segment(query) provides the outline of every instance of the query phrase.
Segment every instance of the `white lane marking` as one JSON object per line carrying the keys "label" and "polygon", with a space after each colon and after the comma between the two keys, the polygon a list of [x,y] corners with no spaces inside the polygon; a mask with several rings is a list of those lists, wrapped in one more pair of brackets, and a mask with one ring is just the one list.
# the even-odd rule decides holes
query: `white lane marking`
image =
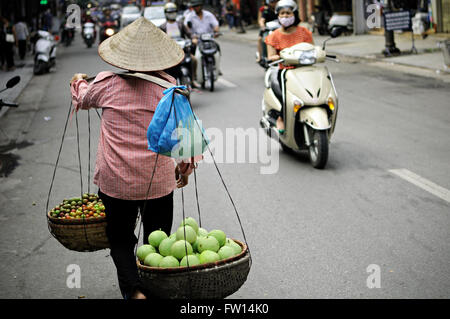
{"label": "white lane marking", "polygon": [[431,181],[424,178],[406,169],[392,169],[388,171],[421,188],[426,191],[450,203],[450,191],[447,189],[436,184]]}
{"label": "white lane marking", "polygon": [[217,82],[222,84],[227,87],[231,88],[235,88],[238,86],[233,83],[223,78],[219,78],[218,80],[217,78]]}

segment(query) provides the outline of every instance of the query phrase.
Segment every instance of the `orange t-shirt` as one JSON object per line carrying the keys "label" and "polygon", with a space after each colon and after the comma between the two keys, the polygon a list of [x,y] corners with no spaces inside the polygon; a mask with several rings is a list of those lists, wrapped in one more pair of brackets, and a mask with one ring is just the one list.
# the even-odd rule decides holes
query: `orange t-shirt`
{"label": "orange t-shirt", "polygon": [[[312,33],[307,29],[305,27],[297,26],[297,29],[293,33],[289,34],[285,34],[281,32],[281,28],[276,30],[266,37],[265,42],[266,44],[270,45],[275,48],[278,54],[284,49],[292,46],[296,44],[304,42],[313,43]],[[280,63],[280,68],[287,68]]]}

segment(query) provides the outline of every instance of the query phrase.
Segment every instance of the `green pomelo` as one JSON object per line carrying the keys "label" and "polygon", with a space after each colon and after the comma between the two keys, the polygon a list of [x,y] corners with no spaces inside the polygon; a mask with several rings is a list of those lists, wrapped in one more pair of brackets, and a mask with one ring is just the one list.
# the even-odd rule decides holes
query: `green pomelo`
{"label": "green pomelo", "polygon": [[218,253],[220,257],[221,260],[229,258],[235,255],[235,250],[232,248],[234,247],[224,245],[224,246],[219,249]]}
{"label": "green pomelo", "polygon": [[150,244],[156,248],[158,248],[162,240],[163,240],[168,237],[166,233],[164,231],[160,230],[156,230],[149,234],[148,240],[149,244]]}
{"label": "green pomelo", "polygon": [[[193,250],[192,247],[189,242],[188,242],[184,240],[177,240],[172,246],[170,251],[171,251],[170,255],[171,255],[178,259],[179,260],[181,260],[184,256],[193,254]],[[187,249],[187,253],[186,255],[186,251]]]}
{"label": "green pomelo", "polygon": [[162,258],[159,264],[159,267],[164,268],[179,267],[179,262],[175,257],[171,256],[166,256]]}
{"label": "green pomelo", "polygon": [[191,244],[193,244],[197,239],[197,235],[195,231],[191,226],[187,225],[183,226],[181,226],[177,229],[176,234],[176,239],[179,240],[186,240]]}
{"label": "green pomelo", "polygon": [[192,246],[194,253],[198,252],[198,237],[197,239],[192,245]]}
{"label": "green pomelo", "polygon": [[226,240],[226,236],[224,232],[221,230],[213,230],[208,233],[208,236],[212,236],[216,238],[219,243],[220,247],[221,247],[225,244]]}
{"label": "green pomelo", "polygon": [[156,249],[151,245],[141,245],[137,250],[136,255],[137,257],[141,262],[144,261],[148,254],[149,255],[151,253],[155,253],[156,251]]}
{"label": "green pomelo", "polygon": [[220,259],[220,257],[218,253],[208,250],[204,250],[200,255],[200,256],[199,260],[201,264],[204,264],[219,261]]}
{"label": "green pomelo", "polygon": [[208,235],[208,231],[207,230],[203,228],[199,228],[197,234],[197,236],[202,237],[206,237]]}
{"label": "green pomelo", "polygon": [[201,253],[207,250],[214,251],[212,252],[216,252],[218,251],[220,247],[219,243],[215,237],[211,236],[208,236],[204,237],[199,237],[198,240],[198,251]]}
{"label": "green pomelo", "polygon": [[170,250],[172,245],[176,242],[176,238],[175,237],[171,238],[170,237],[163,240],[162,241],[159,246],[159,253],[163,256],[168,256],[171,254]]}
{"label": "green pomelo", "polygon": [[239,254],[242,250],[242,247],[231,239],[229,238],[227,238],[226,241],[225,246],[229,246],[233,248],[235,252],[235,255]]}
{"label": "green pomelo", "polygon": [[158,253],[151,253],[145,258],[144,263],[145,265],[153,267],[158,267],[159,265],[159,264],[164,257]]}
{"label": "green pomelo", "polygon": [[187,255],[189,256],[184,256],[180,263],[181,268],[182,267],[186,267],[188,266],[187,263],[189,263],[189,266],[192,266],[200,264],[200,262],[199,258],[195,255]]}
{"label": "green pomelo", "polygon": [[187,225],[191,226],[195,231],[197,233],[199,229],[199,227],[195,219],[191,217],[186,217],[184,221],[181,222],[180,226]]}
{"label": "green pomelo", "polygon": [[172,233],[169,237],[170,238],[176,238],[176,233]]}

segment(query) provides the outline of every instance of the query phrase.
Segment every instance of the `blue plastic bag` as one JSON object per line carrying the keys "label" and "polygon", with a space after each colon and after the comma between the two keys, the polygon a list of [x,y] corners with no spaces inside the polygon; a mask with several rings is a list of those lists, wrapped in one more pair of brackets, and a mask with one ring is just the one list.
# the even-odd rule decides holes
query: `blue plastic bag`
{"label": "blue plastic bag", "polygon": [[190,103],[184,95],[175,92],[176,88],[186,90],[186,86],[175,86],[164,91],[164,95],[158,104],[147,131],[148,149],[156,153],[175,158],[183,159],[192,157],[203,154],[208,142],[206,135],[199,121],[191,109]]}

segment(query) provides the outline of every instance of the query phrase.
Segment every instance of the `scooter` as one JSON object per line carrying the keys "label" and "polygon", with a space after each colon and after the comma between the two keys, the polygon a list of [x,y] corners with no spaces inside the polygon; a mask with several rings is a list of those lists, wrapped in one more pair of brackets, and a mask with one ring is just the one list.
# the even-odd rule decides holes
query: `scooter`
{"label": "scooter", "polygon": [[67,23],[66,23],[63,30],[61,38],[62,41],[66,47],[70,45],[72,42],[74,38],[75,32],[75,27],[72,26]]}
{"label": "scooter", "polygon": [[116,21],[112,22],[113,21],[107,21],[102,24],[100,35],[100,42],[101,42],[117,33],[118,31],[118,25]]}
{"label": "scooter", "polygon": [[[328,58],[338,62],[336,56],[326,55],[325,46],[328,38],[321,47],[307,43],[300,43],[280,51],[280,59],[270,64],[271,68],[265,74],[265,89],[262,101],[262,109],[263,115],[260,121],[260,125],[270,137],[278,140],[283,150],[287,152],[308,150],[311,164],[315,168],[321,169],[325,167],[328,157],[330,140],[335,128],[338,109],[338,97],[332,77],[326,66],[315,64],[324,62]],[[279,115],[284,119],[285,131],[281,134],[276,128],[276,122]],[[332,33],[332,38],[339,36],[344,31],[340,28],[335,28]],[[279,70],[278,63],[295,68]]]}
{"label": "scooter", "polygon": [[332,30],[336,28],[341,28],[343,33],[347,34],[351,34],[353,31],[353,26],[352,15],[348,14],[334,13],[331,17],[328,23],[328,29],[331,35]]}
{"label": "scooter", "polygon": [[92,46],[96,39],[96,32],[94,23],[90,22],[86,22],[83,26],[83,33],[82,33],[84,41],[88,48],[89,48]]}
{"label": "scooter", "polygon": [[[282,26],[280,24],[277,20],[273,20],[265,23],[265,29],[263,30],[262,39],[262,56],[259,60],[259,65],[265,69],[268,69],[267,58],[267,46],[265,42],[266,37],[271,33]],[[256,53],[256,58],[258,59],[259,52]]]}
{"label": "scooter", "polygon": [[177,81],[177,85],[185,85],[191,91],[192,85],[192,63],[193,63],[191,55],[192,47],[192,42],[190,39],[178,38],[174,38],[178,45],[184,50],[185,56],[183,60],[180,64],[175,67],[176,69],[175,73]]}
{"label": "scooter", "polygon": [[[19,83],[21,78],[19,77],[21,76],[16,76],[12,78],[6,83],[6,88],[0,91],[0,93],[4,92],[4,91],[13,87]],[[1,100],[0,98],[0,110],[1,110],[3,106],[12,107],[18,107],[19,105],[15,103],[3,102],[2,98]]]}
{"label": "scooter", "polygon": [[35,45],[34,67],[33,71],[35,75],[42,74],[49,71],[51,67],[55,66],[56,54],[56,41],[54,37],[50,33],[46,31],[39,30],[37,34],[38,34],[38,39]]}
{"label": "scooter", "polygon": [[[221,54],[219,45],[217,43],[214,39],[214,34],[208,33],[204,33],[199,36],[198,45],[198,49],[196,53],[196,58],[199,62],[197,66],[197,81],[201,82],[202,89],[205,89],[207,83],[211,92],[214,91],[214,83],[218,78],[219,75],[220,57]],[[220,35],[221,33],[216,34]]]}

